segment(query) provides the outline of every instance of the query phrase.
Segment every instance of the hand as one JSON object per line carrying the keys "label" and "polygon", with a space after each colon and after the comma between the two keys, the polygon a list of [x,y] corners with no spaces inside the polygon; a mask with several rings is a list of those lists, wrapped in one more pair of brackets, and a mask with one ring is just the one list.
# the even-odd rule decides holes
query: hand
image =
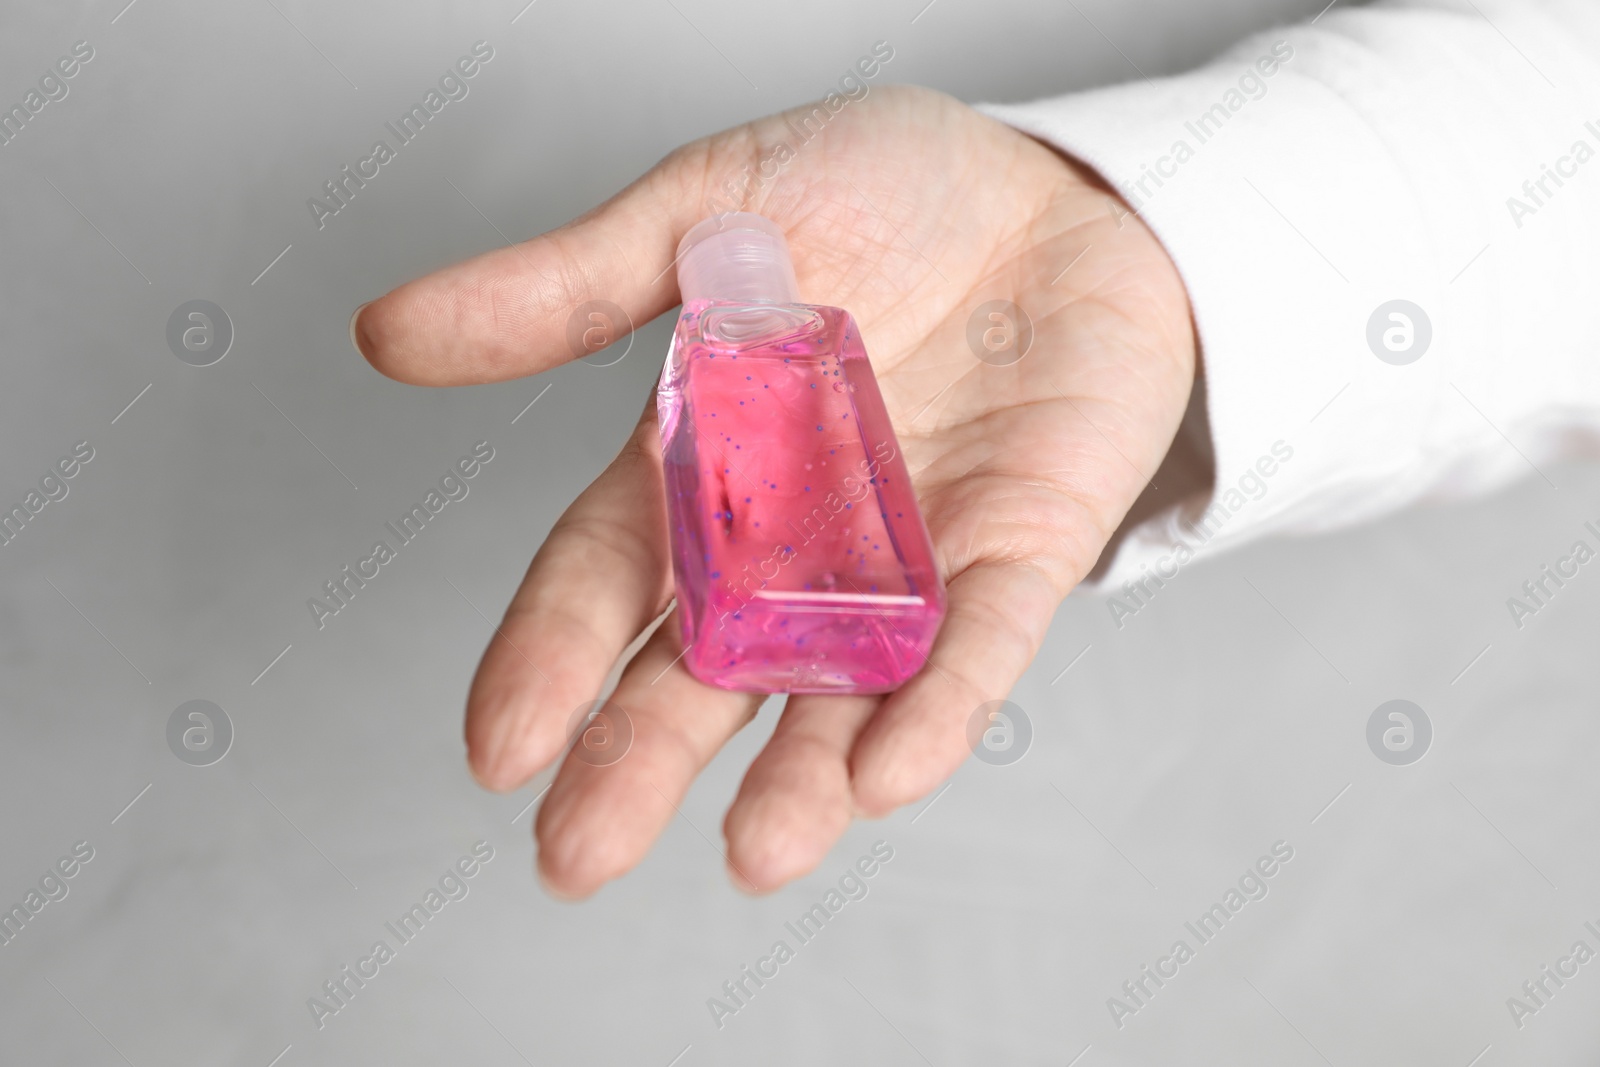
{"label": "hand", "polygon": [[[949,612],[925,669],[890,696],[791,696],[769,742],[750,767],[724,823],[730,878],[747,891],[769,891],[814,869],[856,814],[877,818],[930,792],[968,756],[967,721],[981,704],[1004,697],[1032,659],[1059,602],[1087,572],[1168,449],[1193,387],[1195,345],[1185,288],[1156,238],[1090,172],[1030,138],[930,90],[884,87],[845,108],[808,144],[774,116],[684,146],[601,207],[556,231],[412,281],[361,310],[352,328],[360,349],[380,372],[403,381],[438,386],[497,381],[538,373],[570,360],[565,321],[580,302],[609,299],[642,324],[678,302],[671,262],[678,239],[706,214],[723,186],[785,141],[795,156],[739,208],[767,215],[786,230],[804,300],[846,308],[857,317],[948,583]],[[596,697],[622,650],[670,605],[673,589],[654,399],[618,457],[562,516],[537,554],[473,680],[465,721],[470,766],[485,787],[512,791],[563,752],[573,710]],[[583,897],[634,866],[669,821],[698,771],[756,712],[764,697],[704,687],[673,661],[681,651],[678,619],[669,616],[627,666],[612,700],[629,712],[635,736],[626,757],[604,768],[567,758],[536,819],[541,879],[558,896]],[[968,320],[982,303],[998,298],[1017,303],[1033,321],[1033,346],[1019,363],[1001,367],[976,358],[967,341]]]}

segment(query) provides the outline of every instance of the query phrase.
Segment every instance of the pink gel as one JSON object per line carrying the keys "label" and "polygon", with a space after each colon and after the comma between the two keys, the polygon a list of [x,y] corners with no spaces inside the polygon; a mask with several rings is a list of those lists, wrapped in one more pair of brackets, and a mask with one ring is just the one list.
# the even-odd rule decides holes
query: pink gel
{"label": "pink gel", "polygon": [[687,235],[678,262],[684,305],[658,392],[672,546],[687,669],[703,682],[729,689],[764,692],[875,693],[894,690],[922,667],[943,618],[946,598],[905,465],[853,318],[842,309],[798,304],[781,231],[760,216],[733,214],[711,218]]}

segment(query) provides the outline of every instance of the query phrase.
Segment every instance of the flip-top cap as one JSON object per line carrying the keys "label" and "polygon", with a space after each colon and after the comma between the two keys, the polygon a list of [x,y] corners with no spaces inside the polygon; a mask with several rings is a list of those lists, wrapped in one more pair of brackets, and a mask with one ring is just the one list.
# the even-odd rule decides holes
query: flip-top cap
{"label": "flip-top cap", "polygon": [[798,288],[783,231],[772,221],[753,213],[733,212],[711,216],[690,229],[678,246],[677,275],[682,302],[704,299],[732,302],[790,304],[799,302]]}

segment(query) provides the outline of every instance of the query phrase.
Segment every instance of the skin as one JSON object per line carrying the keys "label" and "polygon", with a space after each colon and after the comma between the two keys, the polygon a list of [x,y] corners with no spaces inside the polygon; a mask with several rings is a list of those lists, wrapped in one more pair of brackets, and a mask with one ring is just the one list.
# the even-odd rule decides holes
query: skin
{"label": "skin", "polygon": [[[1157,239],[1093,173],[1032,139],[930,90],[886,86],[846,108],[742,205],[784,228],[806,301],[849,308],[860,324],[949,588],[949,613],[925,669],[889,696],[792,696],[768,743],[749,768],[724,824],[729,875],[745,891],[768,892],[814,869],[855,816],[880,817],[935,790],[970,753],[966,726],[978,706],[1005,696],[1032,659],[1061,599],[1084,577],[1168,450],[1195,382],[1196,348],[1186,289]],[[536,374],[568,361],[566,319],[582,301],[609,299],[643,324],[679,302],[671,262],[680,236],[727,199],[721,187],[795,134],[772,116],[684,146],[605,204],[558,230],[412,281],[356,312],[351,335],[372,365],[390,378],[431,387],[490,382]],[[572,710],[595,698],[622,651],[669,607],[673,593],[654,397],[618,457],[565,512],[540,548],[484,656],[468,696],[465,731],[471,771],[487,789],[513,791],[566,751]],[[668,617],[626,667],[612,699],[630,714],[634,737],[625,758],[601,768],[567,756],[536,818],[539,876],[555,896],[582,898],[635,866],[673,816],[695,776],[764,699],[704,686],[673,662],[681,651],[677,619]],[[974,358],[966,324],[981,303],[1010,299],[1031,317],[1035,340],[1023,360],[1002,368]]]}

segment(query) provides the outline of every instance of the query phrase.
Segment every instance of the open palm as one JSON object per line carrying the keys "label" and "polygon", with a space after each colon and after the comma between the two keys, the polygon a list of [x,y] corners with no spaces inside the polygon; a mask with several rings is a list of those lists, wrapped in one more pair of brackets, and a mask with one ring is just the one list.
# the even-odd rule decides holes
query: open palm
{"label": "open palm", "polygon": [[[791,696],[769,743],[751,765],[724,825],[730,876],[745,889],[770,890],[814,868],[856,814],[879,816],[928,793],[968,755],[967,723],[981,704],[1004,697],[1031,660],[1059,601],[1084,576],[1168,449],[1190,393],[1196,359],[1187,298],[1175,270],[1153,235],[1090,174],[1048,148],[946,97],[925,90],[884,87],[832,117],[821,135],[800,146],[780,115],[685,146],[603,206],[561,229],[408,283],[360,311],[352,330],[365,356],[385,375],[426,386],[477,383],[534,374],[572,359],[565,324],[578,304],[607,299],[643,323],[678,302],[670,261],[679,238],[710,211],[734,206],[768,216],[786,230],[804,301],[847,308],[857,318],[924,512],[949,594],[948,615],[925,669],[889,696]],[[573,710],[597,696],[621,652],[671,604],[672,578],[654,401],[620,454],[553,527],[484,656],[468,699],[466,733],[473,773],[490,789],[516,789],[565,750]],[[693,778],[764,699],[704,686],[683,670],[678,622],[669,617],[627,665],[612,700],[629,714],[634,736],[625,758],[604,767],[569,755],[536,819],[541,877],[556,894],[582,897],[635,865],[671,818]],[[996,357],[970,337],[1028,337],[1027,354]],[[727,205],[726,181],[753,174],[746,203]],[[783,142],[793,153],[773,178],[772,148]],[[1022,311],[991,320],[990,301],[1009,301]]]}

